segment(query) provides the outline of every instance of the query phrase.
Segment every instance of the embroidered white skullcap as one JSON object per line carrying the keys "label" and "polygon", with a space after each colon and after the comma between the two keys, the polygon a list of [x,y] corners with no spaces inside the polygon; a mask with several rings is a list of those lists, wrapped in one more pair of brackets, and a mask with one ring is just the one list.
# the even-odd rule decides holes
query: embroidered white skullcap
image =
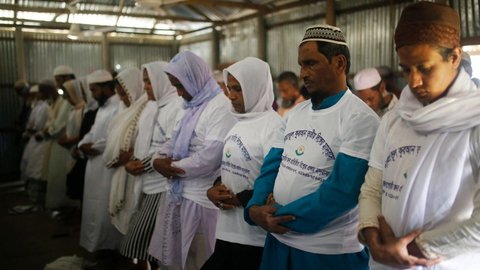
{"label": "embroidered white skullcap", "polygon": [[87,78],[88,84],[101,83],[102,83],[114,80],[111,74],[111,73],[106,70],[97,70],[87,76]]}
{"label": "embroidered white skullcap", "polygon": [[73,70],[69,66],[63,65],[59,65],[61,66],[57,66],[54,70],[54,74],[52,75],[56,76],[63,75],[67,75],[74,74]]}
{"label": "embroidered white skullcap", "polygon": [[39,92],[39,89],[38,85],[35,85],[30,88],[30,93],[35,93]]}
{"label": "embroidered white skullcap", "polygon": [[330,25],[325,24],[323,25],[315,25],[307,27],[303,38],[301,44],[308,41],[320,41],[342,45],[348,46],[345,38],[344,34],[341,29]]}
{"label": "embroidered white skullcap", "polygon": [[354,86],[357,91],[365,90],[373,87],[377,85],[381,82],[381,78],[379,73],[376,68],[368,68],[358,72],[354,77],[353,82],[354,82]]}

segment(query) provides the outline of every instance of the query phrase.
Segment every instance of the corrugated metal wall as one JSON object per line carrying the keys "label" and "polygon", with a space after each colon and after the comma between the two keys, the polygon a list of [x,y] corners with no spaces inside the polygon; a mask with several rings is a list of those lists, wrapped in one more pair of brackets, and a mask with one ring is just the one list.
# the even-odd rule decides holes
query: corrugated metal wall
{"label": "corrugated metal wall", "polygon": [[37,82],[45,78],[53,78],[53,71],[57,65],[68,65],[73,69],[77,77],[85,76],[93,71],[102,67],[102,62],[101,45],[98,43],[88,43],[50,40],[25,40],[25,56],[27,77],[30,82]]}
{"label": "corrugated metal wall", "polygon": [[450,5],[456,9],[460,13],[462,34],[462,38],[480,37],[480,0],[450,0]]}
{"label": "corrugated metal wall", "polygon": [[225,63],[234,62],[242,59],[246,57],[251,56],[257,57],[258,55],[257,19],[252,19],[241,22],[232,24],[224,27],[222,31],[222,38],[220,42],[220,63]]}
{"label": "corrugated metal wall", "polygon": [[399,18],[401,11],[408,3],[394,5],[393,9],[388,6],[342,14],[336,17],[337,26],[344,31],[351,53],[351,66],[350,73],[353,74],[365,68],[384,65],[396,68],[398,65],[398,59],[395,54],[393,43],[393,37],[395,26]]}
{"label": "corrugated metal wall", "polygon": [[[368,0],[364,1],[345,1],[343,5],[337,5],[340,14],[336,18],[336,23],[345,33],[351,54],[351,66],[350,73],[354,73],[364,68],[368,67],[384,65],[395,67],[399,64],[393,48],[393,36],[394,26],[398,20],[401,11],[406,4],[395,4],[393,10],[388,6],[346,13],[342,13],[341,10],[360,6],[366,4],[378,3],[378,0]],[[318,11],[325,11],[324,2],[319,4],[306,6],[293,12],[286,14],[278,14],[268,19],[269,23],[275,26],[268,30],[267,47],[267,58],[272,70],[274,76],[285,70],[290,70],[299,74],[297,61],[298,51],[297,47],[304,33],[306,27],[315,24],[325,23],[325,16]],[[284,18],[284,21],[295,19],[303,15],[303,18],[315,17],[316,13],[319,18],[298,23],[283,25],[276,27],[275,24],[283,22],[278,18]]]}
{"label": "corrugated metal wall", "polygon": [[200,57],[213,69],[213,59],[212,52],[213,41],[211,40],[205,40],[207,41],[202,41],[188,44],[184,44],[180,46],[179,51],[185,51],[187,50],[192,52],[196,54]]}
{"label": "corrugated metal wall", "polygon": [[110,44],[110,64],[113,69],[118,65],[120,65],[120,70],[129,67],[135,67],[140,68],[142,64],[160,60],[165,61],[169,61],[173,55],[172,54],[172,47],[163,45],[129,44]]}
{"label": "corrugated metal wall", "polygon": [[21,110],[21,106],[22,104],[20,99],[13,89],[13,85],[17,78],[16,59],[16,52],[14,36],[14,32],[0,32],[0,174],[12,173],[18,170],[18,161],[20,157],[19,145],[17,139],[15,128],[15,122]]}
{"label": "corrugated metal wall", "polygon": [[324,18],[317,21],[309,21],[295,24],[291,24],[273,28],[267,32],[267,60],[271,68],[272,76],[275,77],[284,71],[291,71],[299,75],[299,67],[297,59],[298,57],[298,45],[302,39],[306,27],[313,24],[324,23]]}
{"label": "corrugated metal wall", "polygon": [[10,84],[14,82],[17,77],[16,60],[16,54],[14,34],[13,32],[0,32],[0,56],[1,54],[0,61],[0,84]]}
{"label": "corrugated metal wall", "polygon": [[[396,68],[398,64],[393,45],[393,37],[394,27],[399,18],[400,12],[408,3],[395,4],[392,11],[389,5],[372,9],[349,12],[343,12],[341,11],[367,4],[375,4],[383,1],[373,0],[367,0],[363,1],[343,1],[341,5],[337,4],[337,8],[339,14],[336,18],[336,25],[344,31],[351,53],[351,67],[350,72],[352,75],[363,68],[384,65]],[[325,10],[324,3],[306,6],[293,12],[275,15],[268,19],[268,23],[274,26],[268,31],[267,48],[268,61],[271,67],[274,76],[278,75],[281,71],[290,70],[298,74],[297,53],[298,55],[297,46],[303,36],[306,27],[315,24],[325,23],[324,13],[319,12]],[[285,21],[300,18],[301,14],[304,18],[308,18],[318,16],[318,18],[293,24],[289,24],[278,26],[275,25],[282,22],[281,17]]]}
{"label": "corrugated metal wall", "polygon": [[[274,78],[284,71],[291,71],[299,75],[298,56],[298,45],[302,39],[306,28],[311,25],[325,23],[325,18],[319,15],[319,14],[325,10],[325,2],[318,3],[304,6],[293,11],[280,12],[273,15],[268,16],[266,20],[268,29],[267,34],[267,60],[270,65],[272,74]],[[297,23],[275,26],[278,24],[283,24],[290,21],[309,17],[313,17],[314,19]]]}

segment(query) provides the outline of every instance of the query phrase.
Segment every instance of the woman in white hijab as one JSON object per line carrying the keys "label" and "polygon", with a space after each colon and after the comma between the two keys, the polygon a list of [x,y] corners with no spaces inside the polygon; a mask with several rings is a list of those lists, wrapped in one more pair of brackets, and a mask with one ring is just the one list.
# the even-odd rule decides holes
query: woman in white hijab
{"label": "woman in white hijab", "polygon": [[248,57],[223,70],[223,76],[229,91],[229,98],[232,104],[232,113],[238,121],[228,134],[224,142],[221,171],[221,176],[207,192],[207,196],[220,210],[217,223],[215,251],[202,268],[206,270],[219,269],[259,269],[266,233],[263,229],[257,226],[251,226],[244,221],[243,211],[253,193],[253,186],[256,179],[259,175],[264,158],[270,150],[276,138],[282,137],[282,118],[271,108],[274,100],[272,79],[269,66],[266,62],[254,57]]}
{"label": "woman in white hijab", "polygon": [[[147,254],[148,248],[155,224],[155,219],[160,199],[167,187],[167,179],[151,168],[150,161],[152,156],[171,136],[175,124],[183,114],[182,101],[178,96],[175,89],[170,83],[164,71],[167,62],[158,61],[142,65],[144,88],[148,97],[146,106],[139,119],[139,129],[134,148],[134,157],[125,165],[126,171],[135,176],[135,196],[141,195],[141,204],[139,209],[132,219],[129,229],[120,249],[121,254],[127,257],[141,261],[141,267],[147,268],[147,260],[151,265],[154,270],[158,265],[153,257]],[[139,198],[137,197],[132,201],[137,202]]]}
{"label": "woman in white hijab", "polygon": [[140,70],[136,68],[128,68],[118,74],[116,78],[117,82],[116,90],[125,107],[125,108],[116,115],[109,126],[106,148],[103,154],[103,159],[107,167],[116,169],[113,175],[110,194],[109,208],[108,210],[111,216],[112,223],[120,233],[125,234],[133,211],[129,207],[131,198],[134,179],[127,174],[124,167],[132,155],[133,151],[133,147],[138,131],[138,120],[146,104],[147,99],[146,95],[142,95],[141,78]]}
{"label": "woman in white hijab", "polygon": [[[79,141],[80,128],[82,123],[85,108],[86,104],[83,95],[81,87],[81,82],[77,80],[69,80],[63,84],[63,88],[65,91],[64,97],[65,97],[72,107],[67,118],[65,133],[57,142],[63,147],[71,150]],[[73,167],[76,161],[70,157],[67,161],[67,172],[69,172]]]}
{"label": "woman in white hijab", "polygon": [[164,144],[152,159],[154,169],[171,180],[168,191],[162,200],[159,209],[155,228],[150,245],[149,252],[165,265],[187,269],[198,269],[213,252],[215,241],[215,229],[218,212],[217,207],[208,200],[206,193],[220,173],[221,158],[224,138],[236,121],[230,113],[230,103],[212,76],[210,69],[203,59],[190,52],[186,51],[176,55],[164,69],[172,85],[177,88],[177,92],[184,100],[185,115],[174,130],[171,140]]}

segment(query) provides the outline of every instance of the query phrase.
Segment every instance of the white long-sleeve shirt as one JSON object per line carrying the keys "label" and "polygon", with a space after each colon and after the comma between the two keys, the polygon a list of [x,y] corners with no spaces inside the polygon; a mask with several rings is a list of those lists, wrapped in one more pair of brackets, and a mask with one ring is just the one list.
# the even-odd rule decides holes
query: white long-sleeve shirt
{"label": "white long-sleeve shirt", "polygon": [[88,132],[78,144],[78,146],[88,143],[93,143],[92,148],[102,153],[105,149],[106,145],[106,141],[108,130],[109,125],[115,114],[116,114],[119,107],[118,105],[120,100],[118,96],[114,95],[107,100],[104,105],[99,108],[93,125],[89,132]]}
{"label": "white long-sleeve shirt", "polygon": [[[223,143],[224,138],[236,121],[230,112],[230,102],[223,94],[219,94],[211,100],[202,113],[194,130],[194,135],[189,146],[189,156],[179,161],[172,162],[172,166],[183,169],[186,172],[180,178],[183,182],[183,197],[191,200],[205,207],[217,209],[208,199],[205,192],[211,187],[214,181],[220,174],[220,169],[222,157]],[[153,160],[160,155],[169,155],[173,146],[171,141],[167,141],[152,159]]]}
{"label": "white long-sleeve shirt", "polygon": [[[112,224],[110,214],[108,210],[109,196],[111,188],[111,182],[114,170],[107,168],[103,160],[102,155],[98,155],[89,157],[86,169],[81,229],[80,238],[80,245],[91,252],[103,249],[118,249],[121,242],[122,236]],[[103,106],[99,107],[94,124],[91,129],[78,144],[80,146],[87,143],[93,143],[93,149],[103,152],[106,145],[107,131],[110,123],[119,108],[119,97],[115,95],[107,100]]]}

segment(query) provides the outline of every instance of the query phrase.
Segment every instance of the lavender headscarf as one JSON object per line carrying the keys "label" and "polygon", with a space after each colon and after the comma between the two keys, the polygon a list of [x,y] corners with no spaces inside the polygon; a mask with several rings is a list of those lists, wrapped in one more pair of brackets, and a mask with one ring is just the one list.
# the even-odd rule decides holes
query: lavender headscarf
{"label": "lavender headscarf", "polygon": [[193,53],[188,51],[184,51],[176,55],[165,68],[165,72],[177,78],[181,83],[185,89],[194,99],[184,102],[184,107],[186,111],[185,115],[181,121],[179,128],[172,137],[172,141],[174,146],[171,154],[174,160],[182,159],[188,157],[189,153],[188,149],[192,138],[195,127],[201,114],[210,100],[223,91],[213,77],[210,69],[206,63],[199,57]]}

